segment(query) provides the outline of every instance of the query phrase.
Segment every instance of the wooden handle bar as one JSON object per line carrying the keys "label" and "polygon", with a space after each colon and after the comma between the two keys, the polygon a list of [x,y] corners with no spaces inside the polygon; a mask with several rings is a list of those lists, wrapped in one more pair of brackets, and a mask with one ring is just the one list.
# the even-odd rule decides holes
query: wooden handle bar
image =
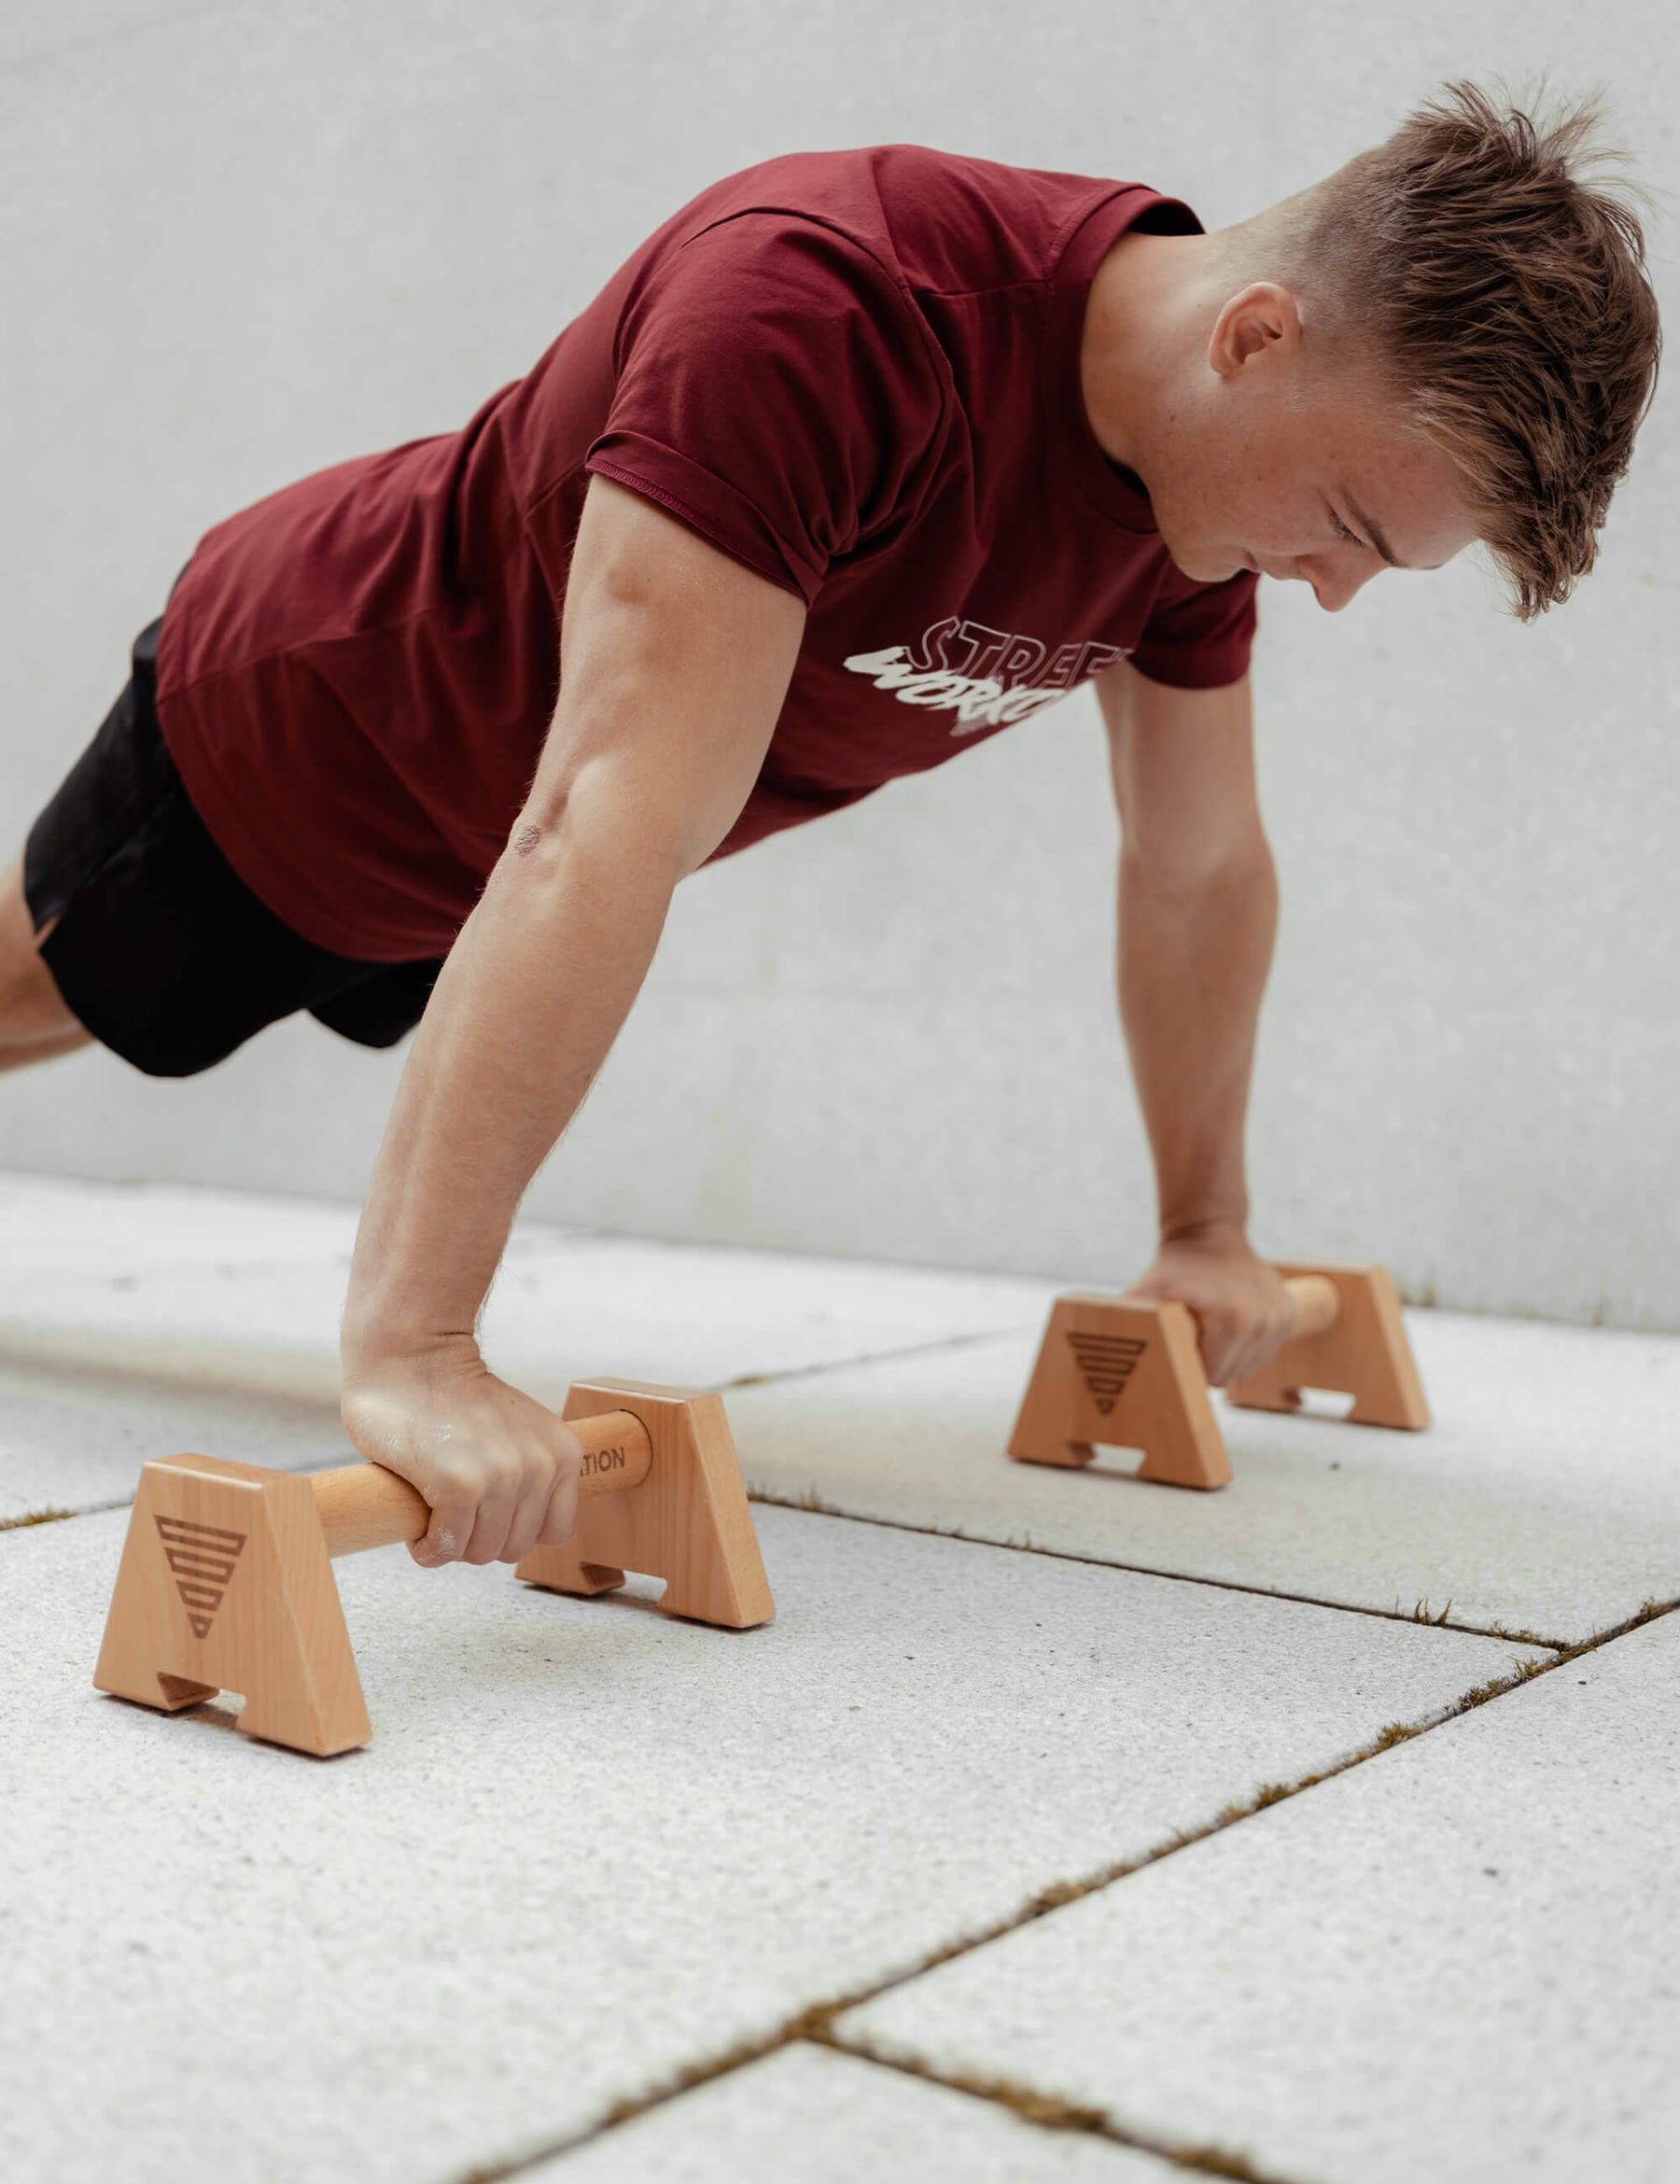
{"label": "wooden handle bar", "polygon": [[1292,1339],[1323,1333],[1335,1324],[1340,1314],[1341,1305],[1339,1293],[1330,1280],[1321,1275],[1286,1278],[1285,1286],[1295,1309],[1295,1323]]}
{"label": "wooden handle bar", "polygon": [[[416,1489],[399,1475],[376,1463],[360,1462],[310,1477],[329,1555],[334,1558],[423,1537],[429,1523],[430,1509]],[[646,1427],[629,1412],[616,1411],[567,1422],[585,1447],[579,1490],[583,1495],[627,1491],[642,1483],[651,1463],[651,1445]]]}

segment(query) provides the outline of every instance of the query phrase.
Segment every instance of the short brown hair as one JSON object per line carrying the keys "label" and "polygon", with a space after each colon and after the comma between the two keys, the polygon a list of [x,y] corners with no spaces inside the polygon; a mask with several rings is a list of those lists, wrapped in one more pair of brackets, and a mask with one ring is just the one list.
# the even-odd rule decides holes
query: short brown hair
{"label": "short brown hair", "polygon": [[1355,328],[1375,339],[1393,385],[1423,433],[1454,462],[1463,482],[1463,505],[1512,586],[1517,612],[1526,622],[1564,598],[1595,560],[1598,536],[1654,388],[1661,339],[1639,216],[1621,194],[1579,172],[1597,154],[1598,102],[1590,99],[1539,120],[1461,81],[1412,113],[1388,141],[1355,159],[1311,194],[1301,241],[1308,285],[1324,282]]}

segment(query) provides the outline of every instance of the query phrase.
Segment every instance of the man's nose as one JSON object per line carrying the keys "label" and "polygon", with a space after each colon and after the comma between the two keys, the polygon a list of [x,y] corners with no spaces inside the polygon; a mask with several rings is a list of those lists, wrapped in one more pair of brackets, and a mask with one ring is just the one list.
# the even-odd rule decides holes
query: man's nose
{"label": "man's nose", "polygon": [[1377,571],[1370,568],[1328,566],[1318,564],[1306,568],[1306,573],[1321,608],[1328,612],[1337,612],[1346,607]]}

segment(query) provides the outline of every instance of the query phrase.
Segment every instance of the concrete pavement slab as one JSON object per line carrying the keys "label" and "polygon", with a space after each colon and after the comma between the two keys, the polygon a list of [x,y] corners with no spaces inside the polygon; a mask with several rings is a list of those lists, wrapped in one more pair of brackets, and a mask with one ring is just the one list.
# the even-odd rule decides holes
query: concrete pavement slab
{"label": "concrete pavement slab", "polygon": [[1006,2107],[802,2042],[718,2079],[527,2173],[526,2184],[1183,2184],[1183,2171],[1166,2162],[1085,2134],[1050,2129],[1021,2120]]}
{"label": "concrete pavement slab", "polygon": [[396,1549],[337,1565],[376,1735],[371,1748],[325,1764],[217,1731],[221,1706],[174,1720],[91,1693],[89,1678],[126,1519],[118,1512],[0,1533],[0,1614],[11,1671],[0,1686],[0,2035],[13,2090],[0,2104],[0,2175],[125,2182],[437,2179],[546,2146],[739,2040],[768,2038],[795,2013],[916,1969],[933,1952],[1013,1916],[1045,1886],[1153,1850],[1269,1782],[1295,1779],[1365,1744],[1386,1723],[1431,1718],[1513,1659],[1502,1642],[769,1508],[758,1513],[779,1619],[744,1635],[667,1621],[640,1598],[581,1603],[520,1588],[505,1571],[420,1572]]}
{"label": "concrete pavement slab", "polygon": [[133,1494],[142,1463],[149,1458],[183,1451],[289,1469],[312,1468],[350,1460],[352,1452],[335,1417],[314,1407],[287,1406],[153,1382],[35,1371],[0,1364],[0,1527],[46,1511],[78,1513],[126,1502]]}
{"label": "concrete pavement slab", "polygon": [[[337,1406],[339,1325],[355,1233],[356,1210],[245,1194],[149,1186],[126,1189],[14,1176],[0,1178],[0,1357],[31,1365],[146,1375]],[[573,1378],[620,1375],[708,1387],[1034,1324],[1043,1318],[1051,1285],[1028,1280],[595,1236],[533,1224],[517,1227],[483,1318],[483,1344],[497,1368],[540,1397],[555,1397]]]}
{"label": "concrete pavement slab", "polygon": [[1000,2077],[1104,2110],[1122,2127],[1160,2142],[1215,2142],[1267,2174],[1335,2184],[1474,2184],[1518,2176],[1535,2184],[1672,2184],[1680,2133],[1680,1981],[1674,1967],[1680,1911],[1674,1815],[1680,1804],[1680,1615],[1670,1614],[1428,1733],[958,1960],[841,2019],[840,2033],[938,2069]]}
{"label": "concrete pavement slab", "polygon": [[1680,1339],[1419,1311],[1407,1317],[1436,1422],[1420,1435],[1216,1407],[1237,1477],[1215,1494],[1138,1484],[1108,1451],[1085,1473],[1012,1463],[1003,1454],[1041,1332],[865,1365],[732,1395],[731,1417],[750,1488],[774,1498],[811,1500],[853,1514],[1384,1612],[1416,1613],[1572,1644],[1618,1627],[1649,1602],[1680,1598]]}
{"label": "concrete pavement slab", "polygon": [[355,1239],[355,1210],[323,1201],[238,1191],[141,1183],[119,1185],[0,1170],[0,1312],[27,1305],[36,1284],[70,1280],[118,1284],[175,1270],[249,1264],[317,1263],[347,1253]]}

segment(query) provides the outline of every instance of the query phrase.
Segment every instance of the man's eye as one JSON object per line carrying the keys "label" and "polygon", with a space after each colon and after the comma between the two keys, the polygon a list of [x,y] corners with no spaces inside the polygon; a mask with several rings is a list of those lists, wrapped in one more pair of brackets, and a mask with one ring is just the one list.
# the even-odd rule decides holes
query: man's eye
{"label": "man's eye", "polygon": [[1333,521],[1337,534],[1341,539],[1348,541],[1364,550],[1365,543],[1338,518],[1333,513]]}

